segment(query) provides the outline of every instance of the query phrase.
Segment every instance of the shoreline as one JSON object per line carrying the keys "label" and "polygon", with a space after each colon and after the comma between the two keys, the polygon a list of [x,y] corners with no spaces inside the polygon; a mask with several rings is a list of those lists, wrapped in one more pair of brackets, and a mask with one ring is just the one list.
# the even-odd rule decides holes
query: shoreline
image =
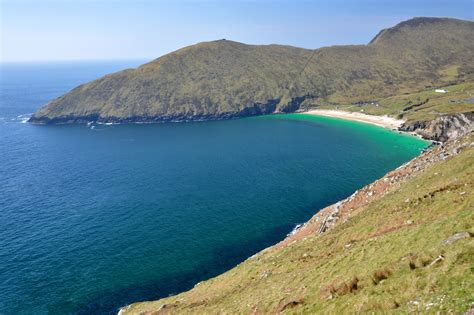
{"label": "shoreline", "polygon": [[[279,242],[257,252],[235,267],[215,277],[196,283],[193,289],[176,294],[175,296],[187,293],[197,288],[205,282],[211,281],[229,272],[244,263],[262,262],[266,254],[273,255],[279,251],[284,250],[305,242],[314,235],[321,236],[327,232],[347,222],[353,217],[363,212],[368,205],[400,189],[409,181],[417,177],[435,164],[443,161],[447,158],[458,155],[463,150],[469,147],[469,141],[451,141],[445,144],[423,152],[417,156],[396,168],[388,172],[380,178],[369,184],[355,191],[352,195],[321,209],[317,209],[315,214],[306,222],[295,227],[292,232],[285,237]],[[136,302],[120,308],[118,314],[123,315],[142,312],[152,307],[159,310],[166,308],[175,311],[183,304],[192,303],[183,298],[169,303],[169,297],[152,301]],[[375,230],[367,235],[369,240],[375,240],[389,232],[416,227],[421,223],[410,218],[396,223],[390,230]],[[354,240],[344,245],[342,251],[350,251],[359,240]],[[303,260],[313,258],[306,253],[301,256]],[[405,199],[405,203],[414,203],[409,199]],[[272,273],[264,273],[265,278]]]}
{"label": "shoreline", "polygon": [[[288,113],[275,112],[271,113],[246,116],[231,115],[227,115],[211,117],[212,116],[195,119],[174,119],[170,118],[164,119],[158,119],[138,120],[134,118],[103,120],[78,118],[62,121],[60,120],[55,122],[33,121],[29,120],[32,118],[31,114],[25,114],[19,116],[28,116],[26,122],[36,125],[46,125],[50,124],[61,125],[77,124],[82,125],[90,124],[109,125],[138,124],[146,124],[165,123],[169,122],[173,123],[194,122],[202,122],[228,120],[262,116],[271,115],[290,114]],[[323,116],[348,120],[371,124],[389,129],[397,129],[406,121],[397,119],[387,116],[382,116],[372,115],[356,112],[349,112],[340,110],[318,109],[313,109],[308,111],[297,111],[293,113],[296,113]]]}
{"label": "shoreline", "polygon": [[305,114],[335,118],[354,121],[365,123],[393,130],[397,130],[406,121],[397,119],[387,116],[382,116],[370,115],[357,112],[350,112],[339,110],[314,109],[300,113]]}
{"label": "shoreline", "polygon": [[428,156],[433,155],[433,150],[427,150],[394,169],[389,171],[381,177],[366,185],[354,191],[351,195],[325,207],[316,210],[315,214],[307,221],[302,224],[295,226],[294,230],[279,242],[262,250],[262,252],[269,250],[278,249],[288,246],[313,234],[321,235],[338,224],[346,222],[350,216],[359,213],[365,205],[384,196],[388,192],[398,188],[407,180],[427,167],[426,158]]}
{"label": "shoreline", "polygon": [[[321,235],[341,223],[345,223],[353,215],[359,213],[364,206],[373,201],[380,198],[390,191],[399,188],[401,184],[405,182],[415,174],[426,168],[426,164],[421,162],[428,156],[434,153],[430,150],[424,151],[431,146],[428,146],[416,156],[394,169],[389,171],[381,177],[355,191],[349,196],[325,207],[316,209],[314,214],[306,221],[296,225],[283,239],[263,249],[241,262],[237,266],[246,261],[257,259],[263,254],[268,252],[290,247],[297,242],[306,240],[310,236],[314,234]],[[335,118],[369,124],[407,134],[414,136],[423,140],[433,142],[413,133],[409,133],[397,130],[405,122],[386,116],[378,116],[359,113],[354,113],[337,110],[323,110],[319,109],[300,112],[300,114],[305,114]],[[146,301],[138,301],[119,308],[117,315],[125,315],[138,304],[147,303]],[[235,268],[234,267],[218,275],[195,284],[193,289],[203,282],[211,280]],[[177,293],[176,295],[191,291],[190,290]],[[164,303],[160,308],[166,306]],[[160,301],[162,298],[154,301]]]}
{"label": "shoreline", "polygon": [[[314,214],[306,221],[296,225],[286,236],[279,241],[263,249],[241,262],[257,259],[261,255],[270,251],[280,250],[291,246],[297,242],[302,241],[313,234],[321,235],[340,223],[346,222],[350,216],[359,212],[362,207],[375,199],[379,198],[395,187],[399,187],[406,179],[411,177],[413,173],[411,166],[431,152],[431,149],[427,152],[422,152],[408,161],[394,169],[389,171],[381,177],[353,192],[353,194],[334,203],[320,209],[316,209]],[[405,132],[397,129],[406,121],[384,116],[380,116],[334,110],[315,109],[298,113],[317,116],[321,116],[358,122],[373,125],[398,132],[398,133],[411,135],[426,141],[431,141],[426,139],[415,133]],[[138,301],[119,308],[117,315],[125,315],[137,305],[147,301]],[[203,282],[216,278],[218,276],[196,283],[193,288],[195,288]],[[175,294],[178,295],[190,291],[190,290]],[[229,272],[232,268],[223,273]]]}
{"label": "shoreline", "polygon": [[387,116],[381,116],[338,110],[315,109],[299,113],[340,119],[368,124],[396,131],[400,134],[406,134],[431,143],[416,156],[394,169],[389,171],[381,177],[353,192],[353,194],[325,207],[316,210],[315,214],[307,221],[301,224],[297,224],[294,228],[287,236],[277,243],[270,246],[250,257],[251,258],[269,250],[278,249],[289,246],[294,243],[307,237],[312,234],[322,234],[340,222],[339,219],[343,222],[347,221],[349,216],[373,200],[379,198],[392,189],[394,185],[398,187],[415,173],[419,172],[420,167],[418,166],[414,172],[411,165],[416,165],[428,155],[432,154],[432,145],[438,142],[426,138],[414,132],[399,131],[399,127],[406,121],[397,119]]}

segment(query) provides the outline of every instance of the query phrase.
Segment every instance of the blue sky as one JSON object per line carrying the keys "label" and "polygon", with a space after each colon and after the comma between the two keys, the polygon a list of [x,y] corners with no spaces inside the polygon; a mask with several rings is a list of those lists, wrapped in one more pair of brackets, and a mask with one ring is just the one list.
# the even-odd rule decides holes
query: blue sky
{"label": "blue sky", "polygon": [[86,60],[93,59],[152,59],[181,47],[203,41],[225,38],[252,44],[264,44],[277,43],[309,48],[341,44],[365,44],[380,30],[414,16],[446,16],[474,20],[474,0],[424,0],[418,1],[350,0],[342,1],[260,0],[233,1],[225,0],[189,0],[185,1],[157,0],[105,0],[101,1],[83,0],[0,0],[0,61]]}

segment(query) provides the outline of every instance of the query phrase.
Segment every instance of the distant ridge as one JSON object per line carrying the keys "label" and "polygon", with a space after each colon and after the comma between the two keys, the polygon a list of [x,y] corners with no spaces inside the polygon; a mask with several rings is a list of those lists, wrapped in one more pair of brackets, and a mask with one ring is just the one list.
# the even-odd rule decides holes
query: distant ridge
{"label": "distant ridge", "polygon": [[[84,123],[90,121],[131,123],[136,122],[180,121],[221,119],[279,112],[292,112],[317,100],[332,102],[354,101],[372,99],[418,90],[427,87],[470,80],[474,79],[474,22],[448,18],[434,18],[418,17],[400,23],[378,33],[368,45],[333,46],[312,50],[280,45],[248,45],[228,40],[205,42],[183,48],[154,60],[135,69],[129,69],[109,75],[79,86],[68,93],[49,102],[31,117],[30,123]],[[311,61],[304,67],[311,56]]]}

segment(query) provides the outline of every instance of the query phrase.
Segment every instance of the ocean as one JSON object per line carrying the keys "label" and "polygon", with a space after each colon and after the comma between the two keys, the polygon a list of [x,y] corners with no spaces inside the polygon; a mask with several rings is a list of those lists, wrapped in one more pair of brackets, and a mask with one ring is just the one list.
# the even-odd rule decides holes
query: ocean
{"label": "ocean", "polygon": [[198,282],[226,271],[255,253],[281,240],[298,224],[307,221],[317,210],[348,196],[355,191],[416,156],[428,144],[418,139],[366,124],[300,114],[275,115],[222,121],[131,125],[98,125],[92,129],[85,125],[33,125],[26,123],[27,118],[43,104],[80,84],[108,73],[139,65],[142,61],[83,62],[1,64],[0,73],[0,314],[89,314],[116,313],[120,307],[133,302],[160,298],[189,289]]}

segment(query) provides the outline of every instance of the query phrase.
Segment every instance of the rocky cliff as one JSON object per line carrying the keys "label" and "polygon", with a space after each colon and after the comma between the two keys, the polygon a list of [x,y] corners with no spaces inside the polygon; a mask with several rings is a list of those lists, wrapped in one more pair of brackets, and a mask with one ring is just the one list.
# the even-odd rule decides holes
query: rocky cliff
{"label": "rocky cliff", "polygon": [[459,113],[446,115],[442,115],[431,121],[413,121],[403,124],[399,129],[403,131],[415,132],[427,139],[441,142],[445,142],[451,139],[455,139],[460,137],[473,131],[474,127],[474,112],[467,112],[465,113]]}

